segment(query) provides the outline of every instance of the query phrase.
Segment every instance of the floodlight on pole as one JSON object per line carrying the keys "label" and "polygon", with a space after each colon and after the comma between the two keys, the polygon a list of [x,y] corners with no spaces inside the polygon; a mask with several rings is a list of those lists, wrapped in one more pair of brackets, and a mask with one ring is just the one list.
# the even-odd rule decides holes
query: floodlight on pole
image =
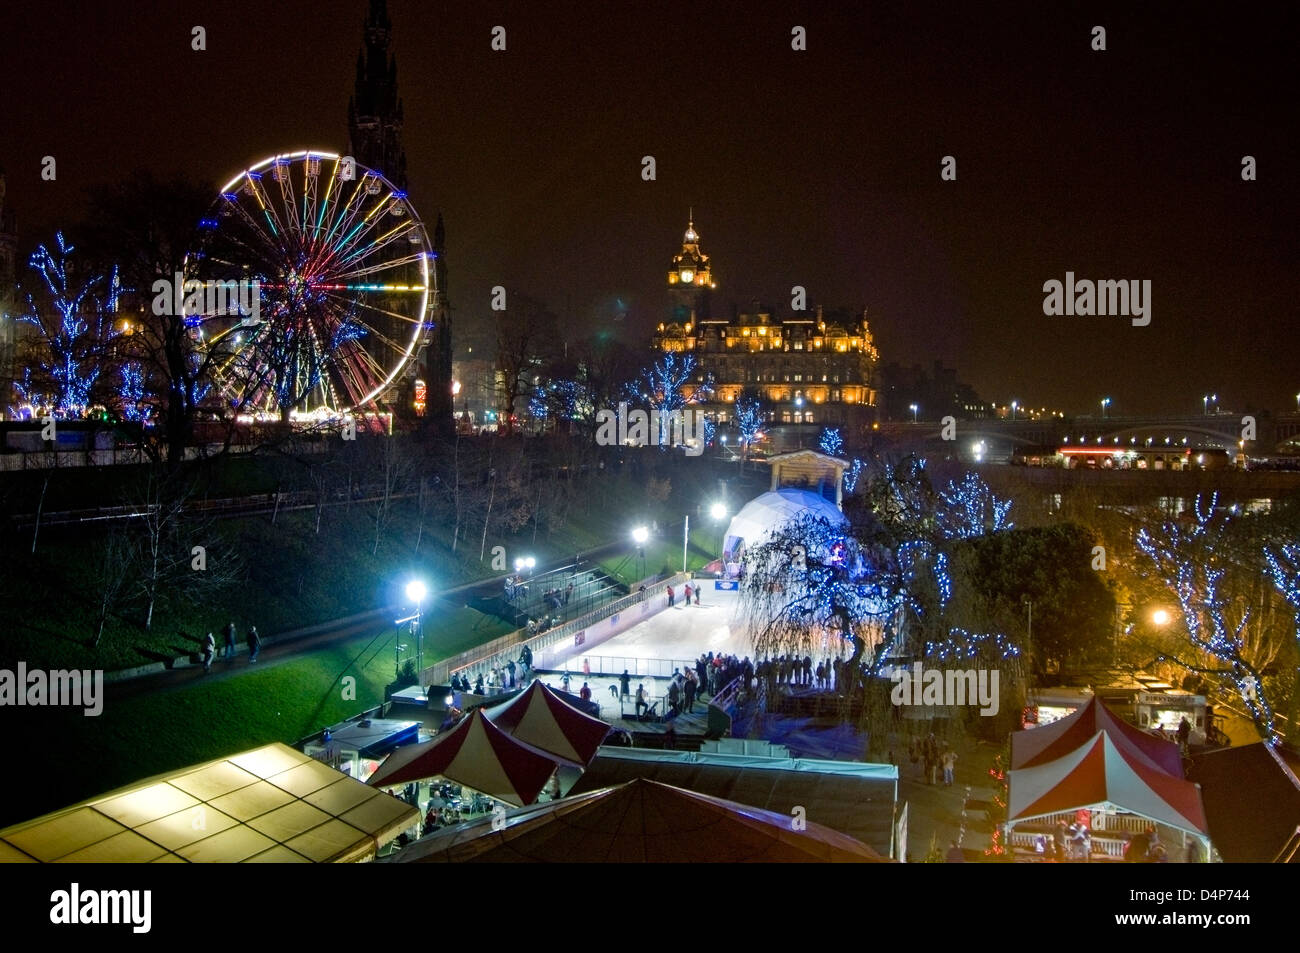
{"label": "floodlight on pole", "polygon": [[412,620],[412,627],[416,635],[417,643],[417,673],[422,670],[422,642],[423,638],[422,625],[422,604],[428,593],[427,585],[421,580],[412,578],[406,585],[405,592],[408,599],[416,604],[416,612]]}

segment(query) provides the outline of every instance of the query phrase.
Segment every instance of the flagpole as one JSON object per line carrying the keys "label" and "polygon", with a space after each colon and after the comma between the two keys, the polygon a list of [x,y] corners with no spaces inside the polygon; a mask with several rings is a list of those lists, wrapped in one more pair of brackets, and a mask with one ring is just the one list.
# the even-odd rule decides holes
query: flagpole
{"label": "flagpole", "polygon": [[683,556],[683,573],[687,572],[687,558],[689,535],[689,515],[686,515],[684,525]]}

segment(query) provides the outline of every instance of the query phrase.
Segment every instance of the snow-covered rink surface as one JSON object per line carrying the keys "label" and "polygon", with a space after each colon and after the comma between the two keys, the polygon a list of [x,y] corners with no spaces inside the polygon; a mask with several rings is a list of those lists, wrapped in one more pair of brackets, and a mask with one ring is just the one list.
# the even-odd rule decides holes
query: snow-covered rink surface
{"label": "snow-covered rink surface", "polygon": [[[752,642],[736,621],[737,592],[712,589],[712,580],[706,580],[699,605],[685,606],[683,593],[678,589],[675,606],[660,611],[648,619],[581,654],[569,655],[564,664],[569,671],[581,672],[585,658],[592,672],[619,673],[626,667],[631,673],[652,676],[671,675],[673,667],[685,662],[692,662],[704,653],[755,657]],[[660,671],[661,666],[646,663],[652,660],[676,663]]]}

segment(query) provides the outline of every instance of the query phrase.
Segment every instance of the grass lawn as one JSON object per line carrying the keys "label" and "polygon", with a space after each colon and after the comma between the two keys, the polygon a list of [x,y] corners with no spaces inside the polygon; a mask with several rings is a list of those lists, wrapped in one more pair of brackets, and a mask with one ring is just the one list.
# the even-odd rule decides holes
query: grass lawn
{"label": "grass lawn", "polygon": [[[450,552],[451,525],[428,525],[417,554],[412,516],[399,508],[375,555],[373,511],[361,505],[327,510],[319,536],[309,513],[282,513],[273,527],[268,515],[218,521],[208,559],[236,550],[246,566],[244,582],[206,603],[165,591],[159,599],[151,632],[138,626],[138,604],[112,618],[97,652],[86,645],[97,619],[98,538],[91,532],[43,534],[37,555],[21,555],[21,541],[6,540],[18,570],[0,584],[0,667],[22,659],[31,667],[115,668],[145,662],[142,651],[173,655],[192,649],[184,634],[219,630],[230,619],[243,631],[255,623],[264,636],[396,602],[402,581],[418,573],[437,591],[501,573],[491,567],[493,546],[505,546],[508,567],[518,556],[533,555],[541,562],[566,562],[577,552],[624,542],[623,552],[601,559],[601,566],[624,582],[634,582],[640,570],[630,528],[657,520],[663,533],[646,545],[646,573],[681,569],[681,515],[692,513],[690,566],[695,569],[716,557],[719,527],[699,511],[718,491],[717,471],[688,465],[672,470],[670,498],[658,503],[647,500],[644,480],[630,472],[601,475],[582,488],[589,497],[555,530],[527,525],[515,533],[482,538],[482,524],[467,527],[456,553]],[[396,632],[392,628],[352,638],[299,659],[250,667],[241,659],[227,676],[219,660],[212,675],[167,691],[112,701],[98,718],[60,709],[16,707],[4,711],[12,739],[35,754],[20,782],[6,786],[0,808],[0,826],[33,817],[149,776],[278,740],[290,743],[378,704],[394,676]],[[506,633],[509,625],[444,598],[425,617],[425,664],[453,655]],[[732,499],[746,499],[766,487],[732,487]],[[355,698],[344,698],[343,677],[356,677]]]}
{"label": "grass lawn", "polygon": [[[230,663],[215,660],[212,674],[171,690],[115,700],[110,698],[101,715],[87,718],[78,710],[21,707],[5,710],[11,735],[38,754],[39,770],[19,783],[7,785],[0,811],[0,826],[28,819],[130,783],[135,780],[276,741],[295,744],[299,739],[379,704],[395,673],[395,629],[390,626],[380,632],[359,636],[299,658],[249,667],[244,657]],[[509,627],[495,619],[466,608],[425,616],[425,664],[505,634]],[[355,699],[344,697],[346,676],[355,678]]]}

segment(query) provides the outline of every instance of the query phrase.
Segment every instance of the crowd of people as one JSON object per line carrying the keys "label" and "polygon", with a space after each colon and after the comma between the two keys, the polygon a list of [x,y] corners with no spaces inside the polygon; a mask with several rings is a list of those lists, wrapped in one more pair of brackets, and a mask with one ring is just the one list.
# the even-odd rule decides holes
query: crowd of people
{"label": "crowd of people", "polygon": [[491,695],[510,690],[527,684],[533,663],[533,654],[529,646],[523,645],[518,660],[510,659],[503,664],[496,664],[479,671],[464,671],[453,673],[450,682],[452,690],[482,695]]}
{"label": "crowd of people", "polygon": [[924,740],[913,739],[909,745],[909,756],[913,764],[922,763],[924,778],[927,784],[938,785],[941,770],[943,786],[953,786],[954,780],[955,764],[959,757],[948,743],[940,741],[934,732],[930,732]]}

